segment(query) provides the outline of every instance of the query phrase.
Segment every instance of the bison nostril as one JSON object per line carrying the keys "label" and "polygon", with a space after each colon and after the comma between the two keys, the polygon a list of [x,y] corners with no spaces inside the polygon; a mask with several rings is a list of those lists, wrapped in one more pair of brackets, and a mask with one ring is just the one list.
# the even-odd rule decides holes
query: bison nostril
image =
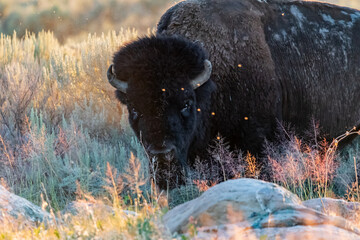
{"label": "bison nostril", "polygon": [[162,144],[162,146],[157,146],[153,144],[149,144],[151,145],[147,148],[148,153],[149,151],[150,153],[155,155],[156,154],[165,154],[169,153],[174,150],[175,150],[175,146],[171,144],[165,144],[167,145]]}

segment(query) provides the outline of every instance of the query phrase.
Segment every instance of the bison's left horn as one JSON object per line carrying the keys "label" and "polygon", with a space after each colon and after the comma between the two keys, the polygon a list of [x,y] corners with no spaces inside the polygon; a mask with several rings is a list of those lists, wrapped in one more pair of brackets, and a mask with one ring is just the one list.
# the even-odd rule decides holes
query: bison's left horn
{"label": "bison's left horn", "polygon": [[205,60],[204,62],[204,66],[205,68],[203,72],[198,76],[190,82],[190,83],[194,90],[195,89],[199,87],[209,80],[212,70],[212,65],[210,61],[209,60]]}
{"label": "bison's left horn", "polygon": [[114,68],[112,63],[108,69],[107,74],[107,76],[108,80],[111,85],[117,89],[124,93],[126,93],[128,87],[128,83],[120,80],[116,78],[116,77],[115,73]]}

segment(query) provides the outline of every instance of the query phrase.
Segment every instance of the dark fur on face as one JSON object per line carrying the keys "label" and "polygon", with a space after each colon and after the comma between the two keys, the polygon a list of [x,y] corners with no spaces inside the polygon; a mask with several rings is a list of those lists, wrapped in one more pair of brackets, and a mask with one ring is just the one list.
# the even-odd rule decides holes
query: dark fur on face
{"label": "dark fur on face", "polygon": [[[210,114],[210,108],[211,96],[215,89],[215,84],[210,80],[195,90],[189,84],[191,80],[195,78],[204,71],[204,61],[207,57],[205,51],[198,45],[180,37],[174,36],[169,37],[153,36],[140,39],[121,48],[115,55],[113,60],[116,78],[128,82],[128,88],[126,94],[118,90],[116,92],[117,98],[128,107],[130,124],[138,137],[143,143],[150,156],[157,156],[160,171],[164,171],[169,168],[169,164],[173,165],[172,172],[175,165],[179,171],[186,167],[189,148],[194,139],[198,139],[205,135],[202,129],[207,125],[206,119]],[[158,180],[160,186],[165,188],[166,184],[163,172]],[[165,148],[171,148],[172,159],[161,151]]]}

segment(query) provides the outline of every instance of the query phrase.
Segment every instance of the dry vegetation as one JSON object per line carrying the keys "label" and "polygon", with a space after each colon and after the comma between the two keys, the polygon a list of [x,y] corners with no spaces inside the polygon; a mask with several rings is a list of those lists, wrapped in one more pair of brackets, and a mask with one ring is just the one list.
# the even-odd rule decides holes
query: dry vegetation
{"label": "dry vegetation", "polygon": [[[167,5],[168,1],[137,1],[131,4],[127,1],[105,1],[83,0],[72,6],[73,1],[7,1],[0,2],[0,103],[0,182],[13,192],[53,212],[54,220],[50,225],[26,226],[12,219],[0,226],[0,239],[53,239],[91,238],[108,239],[114,238],[127,239],[166,239],[171,238],[159,222],[159,218],[166,208],[168,198],[171,207],[194,198],[213,185],[228,179],[244,177],[260,178],[260,162],[248,153],[231,151],[224,138],[215,139],[209,150],[213,159],[206,164],[198,159],[188,184],[175,189],[166,196],[156,191],[148,176],[148,160],[141,145],[133,135],[126,121],[126,112],[114,98],[112,87],[107,83],[106,74],[113,52],[123,44],[137,37],[137,31],[120,29],[119,25],[130,26],[133,22],[142,31],[155,23]],[[303,199],[307,199],[327,196],[344,198],[353,201],[360,201],[357,176],[360,156],[359,140],[355,141],[340,152],[336,151],[337,143],[343,136],[333,142],[319,141],[316,133],[313,141],[306,141],[288,131],[277,145],[268,144],[266,153],[268,164],[267,169],[273,181],[289,189]],[[98,211],[87,211],[75,217],[61,215],[60,211],[73,200],[111,205],[114,212]],[[70,37],[84,33],[88,36],[82,40],[67,40],[65,44],[58,43]],[[102,34],[87,34],[98,30],[119,29]],[[124,217],[124,210],[133,210],[137,215]],[[356,0],[346,2],[347,6],[360,7]],[[358,134],[354,129],[344,135]],[[50,29],[55,32],[38,31],[43,28]],[[38,33],[25,32],[25,28]]]}
{"label": "dry vegetation", "polygon": [[360,9],[360,1],[358,0],[318,0],[321,2],[325,2],[335,4],[342,6],[358,9]]}
{"label": "dry vegetation", "polygon": [[100,33],[114,30],[118,31],[122,28],[136,28],[140,34],[147,33],[148,28],[153,28],[165,10],[175,3],[175,0],[75,0],[77,1],[69,0],[2,0],[0,3],[0,32],[11,36],[15,30],[19,36],[24,36],[27,30],[31,32],[38,32],[44,29],[48,31],[52,31],[60,42],[63,42],[69,38],[80,37],[82,39],[86,38],[89,33]]}

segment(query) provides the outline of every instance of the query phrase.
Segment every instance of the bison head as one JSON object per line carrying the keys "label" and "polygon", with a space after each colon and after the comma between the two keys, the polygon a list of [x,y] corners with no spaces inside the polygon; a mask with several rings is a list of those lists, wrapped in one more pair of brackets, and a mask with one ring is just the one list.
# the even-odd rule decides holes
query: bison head
{"label": "bison head", "polygon": [[[143,38],[124,46],[114,55],[113,64],[109,67],[107,75],[111,85],[116,88],[116,96],[122,103],[127,105],[130,125],[143,145],[151,158],[155,156],[157,160],[157,183],[162,188],[168,186],[170,178],[170,186],[174,184],[180,175],[181,170],[186,169],[189,150],[197,141],[201,141],[205,134],[203,129],[207,126],[206,119],[211,116],[211,96],[215,89],[215,85],[210,79],[212,66],[201,46],[179,37],[154,36]],[[166,176],[167,171],[172,172],[172,177]]]}

